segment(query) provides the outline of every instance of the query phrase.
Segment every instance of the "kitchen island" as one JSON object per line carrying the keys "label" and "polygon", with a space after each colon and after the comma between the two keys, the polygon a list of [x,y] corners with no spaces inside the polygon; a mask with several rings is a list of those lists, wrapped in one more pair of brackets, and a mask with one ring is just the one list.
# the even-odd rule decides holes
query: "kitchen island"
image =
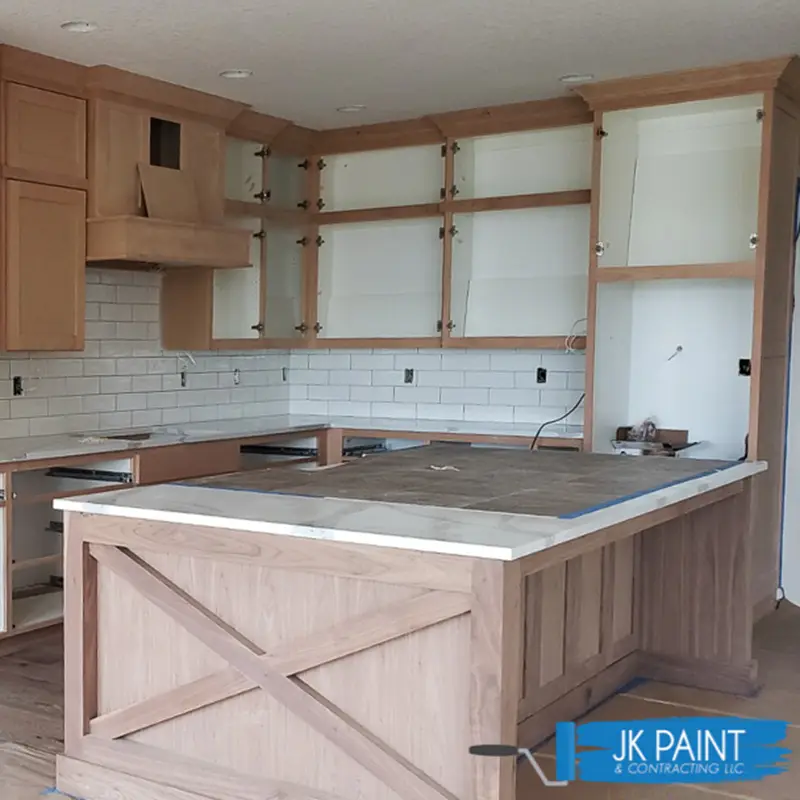
{"label": "kitchen island", "polygon": [[438,444],[321,468],[271,469],[56,501],[66,516],[65,586],[65,755],[58,758],[58,789],[89,800],[113,797],[140,800],[375,800],[511,800],[516,792],[514,760],[470,756],[469,745],[499,742],[533,746],[551,734],[557,721],[575,718],[638,676],[739,693],[755,691],[757,675],[751,652],[751,483],[766,464],[488,449]]}

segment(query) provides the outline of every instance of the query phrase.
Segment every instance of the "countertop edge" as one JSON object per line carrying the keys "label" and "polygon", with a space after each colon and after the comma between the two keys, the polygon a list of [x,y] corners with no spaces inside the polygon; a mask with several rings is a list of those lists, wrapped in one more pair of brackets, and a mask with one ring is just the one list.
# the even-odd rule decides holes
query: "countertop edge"
{"label": "countertop edge", "polygon": [[[743,462],[609,506],[574,519],[426,506],[411,506],[399,504],[267,494],[260,495],[264,502],[291,516],[292,507],[299,502],[306,510],[315,507],[335,508],[342,515],[362,516],[367,508],[373,516],[382,515],[380,525],[372,523],[361,530],[345,525],[313,524],[305,520],[270,522],[215,513],[196,513],[128,504],[112,504],[95,495],[54,500],[54,507],[63,511],[232,530],[408,550],[454,556],[510,561],[526,557],[756,475],[768,469],[766,462]],[[479,517],[486,540],[468,542],[454,539],[410,536],[405,532],[416,518],[424,520],[426,516],[440,523],[461,527]],[[113,491],[114,498],[123,498],[134,491],[139,502],[149,494],[154,499],[168,491],[177,494],[214,492],[218,504],[229,492],[232,508],[241,500],[241,495],[231,490],[170,485]],[[501,544],[493,543],[504,534],[518,538],[514,543]],[[529,540],[520,544],[518,536],[529,536]]]}

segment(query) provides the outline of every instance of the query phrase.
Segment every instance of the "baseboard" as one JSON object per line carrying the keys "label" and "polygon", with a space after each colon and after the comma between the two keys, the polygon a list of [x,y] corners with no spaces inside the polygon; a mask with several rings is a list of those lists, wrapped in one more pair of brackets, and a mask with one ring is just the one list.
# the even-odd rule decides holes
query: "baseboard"
{"label": "baseboard", "polygon": [[519,723],[517,729],[517,742],[520,747],[535,748],[554,734],[557,723],[576,719],[594,708],[626,686],[640,674],[638,653],[633,653],[616,662],[573,689],[554,702],[531,715]]}
{"label": "baseboard", "polygon": [[13,654],[52,638],[57,638],[61,636],[63,627],[61,621],[53,623],[46,627],[20,633],[12,633],[0,635],[0,657]]}
{"label": "baseboard", "polygon": [[775,593],[770,594],[756,602],[753,608],[753,620],[754,624],[772,613],[776,610],[777,604]]}
{"label": "baseboard", "polygon": [[640,653],[638,677],[657,681],[734,694],[742,696],[753,696],[761,689],[757,679],[757,661],[751,661],[741,666],[735,666],[701,659],[646,653]]}

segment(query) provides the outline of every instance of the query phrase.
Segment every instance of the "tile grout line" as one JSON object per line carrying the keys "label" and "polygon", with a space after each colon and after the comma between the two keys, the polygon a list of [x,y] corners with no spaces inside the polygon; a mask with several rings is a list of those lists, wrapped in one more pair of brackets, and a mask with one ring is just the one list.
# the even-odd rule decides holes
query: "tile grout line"
{"label": "tile grout line", "polygon": [[[679,707],[689,708],[693,710],[715,715],[757,720],[764,718],[748,714],[736,713],[724,711],[716,709],[693,705],[689,703],[681,703],[673,701],[662,700],[623,692],[618,695],[657,704]],[[800,729],[800,724],[790,723],[786,722],[788,727],[794,729]]]}

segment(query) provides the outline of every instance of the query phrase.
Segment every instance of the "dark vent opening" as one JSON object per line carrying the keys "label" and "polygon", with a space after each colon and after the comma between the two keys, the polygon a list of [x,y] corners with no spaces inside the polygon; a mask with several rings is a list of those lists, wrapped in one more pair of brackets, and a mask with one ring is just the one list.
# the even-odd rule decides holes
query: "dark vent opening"
{"label": "dark vent opening", "polygon": [[180,170],[180,149],[181,127],[179,123],[152,117],[150,121],[150,165]]}

